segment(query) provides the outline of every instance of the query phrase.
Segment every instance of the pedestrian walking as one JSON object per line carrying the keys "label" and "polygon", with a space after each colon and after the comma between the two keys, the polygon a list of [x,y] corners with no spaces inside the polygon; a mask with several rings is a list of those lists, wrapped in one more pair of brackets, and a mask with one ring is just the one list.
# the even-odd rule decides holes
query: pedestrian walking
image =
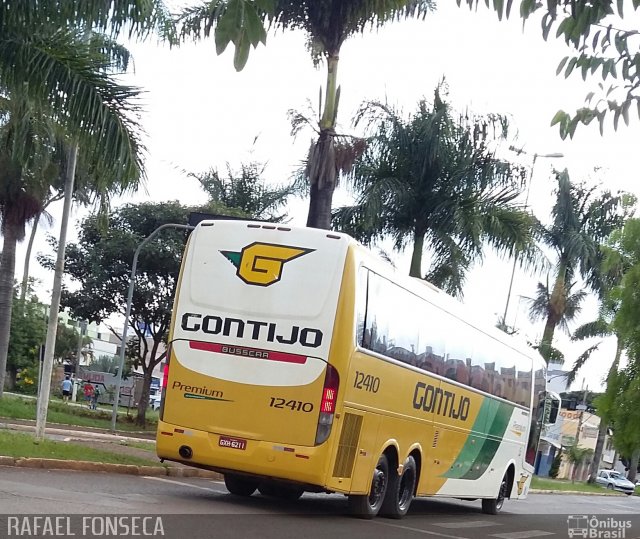
{"label": "pedestrian walking", "polygon": [[86,401],[88,407],[91,407],[91,402],[92,396],[94,392],[94,388],[92,384],[87,382],[83,387],[84,397]]}
{"label": "pedestrian walking", "polygon": [[70,375],[67,375],[61,384],[62,388],[63,401],[68,402],[72,393],[73,383],[69,376]]}
{"label": "pedestrian walking", "polygon": [[96,410],[97,408],[98,399],[100,395],[100,391],[98,386],[96,385],[94,388],[93,393],[91,397],[91,409]]}

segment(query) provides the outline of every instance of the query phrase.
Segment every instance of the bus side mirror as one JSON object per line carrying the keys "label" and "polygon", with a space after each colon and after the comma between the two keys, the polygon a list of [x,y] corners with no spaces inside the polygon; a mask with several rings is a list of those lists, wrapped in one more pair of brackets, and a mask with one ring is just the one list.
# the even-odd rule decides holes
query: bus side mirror
{"label": "bus side mirror", "polygon": [[552,400],[550,416],[549,421],[549,423],[553,424],[557,423],[556,422],[559,411],[559,403],[556,399]]}
{"label": "bus side mirror", "polygon": [[554,392],[548,391],[546,395],[545,401],[545,424],[554,424],[556,423],[561,403],[561,398],[558,394]]}

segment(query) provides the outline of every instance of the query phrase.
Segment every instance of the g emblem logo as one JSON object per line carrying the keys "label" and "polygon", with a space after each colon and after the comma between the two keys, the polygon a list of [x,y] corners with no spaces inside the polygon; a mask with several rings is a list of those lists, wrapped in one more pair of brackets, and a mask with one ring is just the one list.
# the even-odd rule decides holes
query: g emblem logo
{"label": "g emblem logo", "polygon": [[277,282],[281,279],[284,263],[304,255],[314,250],[295,247],[255,242],[243,248],[240,252],[220,251],[226,258],[232,262],[237,269],[236,275],[246,283],[259,286],[268,286]]}

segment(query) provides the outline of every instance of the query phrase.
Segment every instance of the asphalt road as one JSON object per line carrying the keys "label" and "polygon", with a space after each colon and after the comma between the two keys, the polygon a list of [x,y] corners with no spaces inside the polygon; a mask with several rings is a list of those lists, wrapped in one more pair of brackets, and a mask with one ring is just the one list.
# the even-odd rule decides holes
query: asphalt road
{"label": "asphalt road", "polygon": [[501,515],[489,516],[480,512],[480,502],[446,501],[427,499],[415,500],[409,513],[402,521],[378,518],[368,521],[348,517],[346,498],[340,495],[306,494],[296,503],[282,502],[256,494],[250,498],[239,498],[228,494],[222,483],[203,479],[132,476],[0,467],[0,537],[48,537],[161,536],[179,539],[264,537],[309,539],[322,538],[389,538],[500,539],[567,538],[570,527],[577,537],[612,539],[634,539],[640,537],[640,498],[534,494],[524,501],[507,501]]}

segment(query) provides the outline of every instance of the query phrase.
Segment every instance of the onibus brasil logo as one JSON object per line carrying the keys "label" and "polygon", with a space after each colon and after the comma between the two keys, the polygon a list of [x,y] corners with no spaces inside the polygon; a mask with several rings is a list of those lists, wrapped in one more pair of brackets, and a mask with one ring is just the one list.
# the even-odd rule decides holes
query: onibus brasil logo
{"label": "onibus brasil logo", "polygon": [[284,263],[300,257],[315,250],[289,246],[255,242],[244,247],[240,252],[226,251],[220,251],[237,269],[236,275],[246,283],[259,286],[268,286],[281,280]]}
{"label": "onibus brasil logo", "polygon": [[570,539],[577,537],[581,537],[585,539],[627,539],[626,534],[626,530],[631,528],[631,520],[620,520],[615,517],[608,517],[592,515],[568,515],[567,519],[568,529],[568,535]]}

